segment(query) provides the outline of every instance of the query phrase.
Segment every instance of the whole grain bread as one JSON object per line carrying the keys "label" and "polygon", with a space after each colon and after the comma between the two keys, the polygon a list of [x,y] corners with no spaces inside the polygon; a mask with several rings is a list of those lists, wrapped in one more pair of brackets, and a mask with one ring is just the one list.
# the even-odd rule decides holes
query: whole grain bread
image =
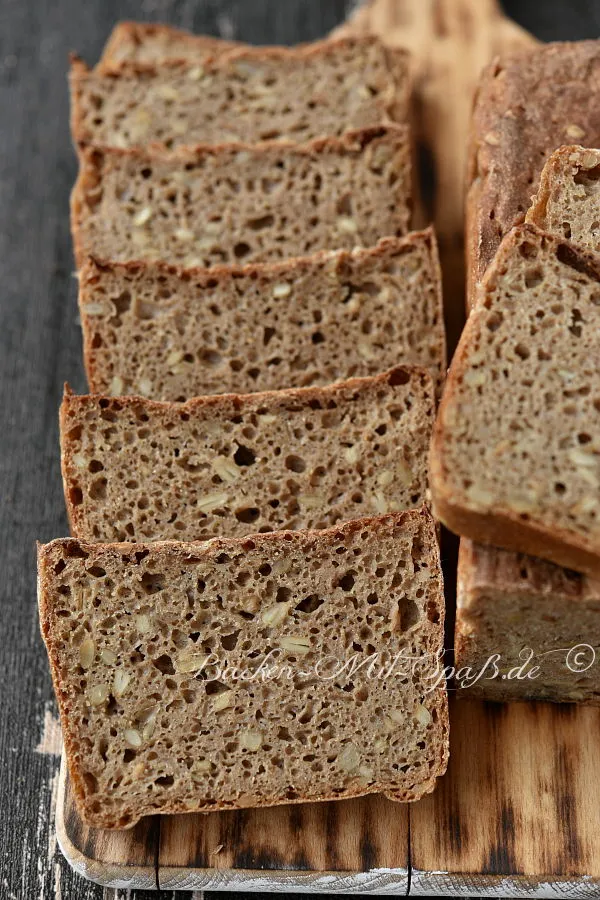
{"label": "whole grain bread", "polygon": [[600,386],[597,362],[600,357],[600,263],[596,256],[577,251],[573,245],[527,224],[513,229],[503,241],[486,276],[449,371],[432,442],[430,475],[433,503],[438,516],[452,531],[480,542],[535,555],[595,577],[600,573]]}
{"label": "whole grain bread", "polygon": [[561,236],[592,252],[600,252],[600,150],[584,148],[580,146],[564,146],[553,153],[543,169],[538,190],[527,213],[526,221],[554,234]]}
{"label": "whole grain bread", "polygon": [[467,680],[457,695],[497,701],[534,699],[599,705],[600,698],[600,582],[534,557],[472,543],[463,538],[459,551],[455,643],[455,667],[464,673],[468,667],[475,676],[482,672],[482,677],[471,683]]}
{"label": "whole grain bread", "polygon": [[131,828],[144,814],[194,812],[344,798],[379,792],[394,800],[413,801],[432,789],[448,762],[448,729],[445,685],[432,686],[437,657],[442,650],[444,602],[435,524],[426,510],[348,523],[328,531],[260,535],[245,539],[216,539],[207,543],[85,544],[66,538],[38,548],[40,618],[57,696],[74,795],[85,823],[96,828]]}
{"label": "whole grain bread", "polygon": [[235,263],[264,262],[309,254],[322,249],[338,249],[374,245],[381,237],[402,235],[409,229],[411,182],[408,129],[403,126],[386,126],[299,145],[277,141],[259,145],[221,145],[164,153],[89,147],[82,151],[79,175],[71,197],[71,221],[77,267],[90,255],[120,262],[138,259],[157,259],[193,267]]}
{"label": "whole grain bread", "polygon": [[544,163],[557,147],[574,141],[590,147],[600,146],[600,41],[546,44],[533,51],[494,61],[484,70],[474,105],[467,180],[468,187],[466,235],[469,303],[475,296],[476,286],[492,259],[503,237],[512,226],[523,221],[531,196],[535,192]]}
{"label": "whole grain bread", "polygon": [[81,60],[73,57],[70,71],[72,136],[76,145],[91,143],[104,146],[137,147],[150,144],[170,149],[201,144],[221,144],[228,141],[251,143],[282,138],[301,142],[391,122],[403,122],[408,119],[410,83],[407,52],[386,47],[376,38],[368,36],[321,42],[299,48],[244,48],[210,57],[199,67],[196,61],[174,60],[156,64],[127,62],[108,70],[90,70]]}
{"label": "whole grain bread", "polygon": [[278,264],[207,270],[182,270],[159,263],[101,263],[90,259],[79,272],[79,302],[88,384],[92,393],[149,395],[152,399],[179,401],[202,394],[258,391],[326,384],[354,376],[374,375],[399,363],[426,366],[440,383],[445,373],[445,344],[439,263],[435,238],[431,229],[401,238],[384,239],[374,248],[322,253]]}
{"label": "whole grain bread", "polygon": [[128,21],[121,21],[114,27],[105,46],[98,66],[98,70],[111,68],[124,61],[130,61],[144,63],[156,63],[170,58],[190,60],[200,65],[204,59],[221,52],[227,52],[237,47],[246,46],[237,42],[205,35],[198,35],[166,24]]}
{"label": "whole grain bread", "polygon": [[183,404],[162,403],[137,397],[64,396],[60,417],[63,480],[72,534],[80,539],[106,541],[178,539],[184,541],[283,529],[324,528],[348,519],[418,507],[427,499],[427,452],[434,416],[434,387],[428,371],[401,366],[382,376],[344,381],[332,386],[242,395],[223,395],[195,398]]}

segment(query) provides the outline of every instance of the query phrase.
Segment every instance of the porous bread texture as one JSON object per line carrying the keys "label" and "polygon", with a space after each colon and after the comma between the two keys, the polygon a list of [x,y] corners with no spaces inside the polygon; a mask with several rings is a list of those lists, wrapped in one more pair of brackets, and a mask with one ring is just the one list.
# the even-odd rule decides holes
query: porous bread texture
{"label": "porous bread texture", "polygon": [[450,368],[434,432],[430,461],[431,492],[437,516],[453,531],[477,541],[538,556],[592,576],[600,574],[600,386],[597,363],[600,356],[600,265],[597,258],[576,251],[573,245],[538,230],[533,225],[516,227],[503,241],[481,287],[480,296],[470,316]]}
{"label": "porous bread texture", "polygon": [[408,119],[410,84],[407,52],[385,47],[377,38],[368,36],[316,43],[302,48],[246,48],[205,59],[200,67],[196,61],[174,60],[156,64],[125,62],[109,70],[93,71],[75,56],[71,63],[71,128],[75,145],[91,143],[104,146],[135,147],[152,144],[166,148],[235,142],[252,143],[283,138],[302,142],[390,122],[402,122]]}
{"label": "porous bread texture", "polygon": [[79,174],[71,198],[71,221],[76,263],[79,268],[89,255],[118,262],[157,259],[190,267],[224,264],[268,262],[319,251],[375,245],[381,237],[402,235],[409,229],[411,184],[409,135],[407,127],[390,125],[299,145],[278,141],[255,145],[204,146],[167,153],[88,147],[81,153]]}
{"label": "porous bread texture", "polygon": [[553,153],[543,169],[537,194],[532,200],[532,205],[527,213],[526,221],[554,234],[561,236],[592,252],[600,252],[600,150],[584,148],[580,146],[564,146]]}
{"label": "porous bread texture", "polygon": [[235,392],[242,393],[331,383],[345,378],[378,374],[400,363],[428,367],[440,384],[447,368],[438,251],[432,229],[399,238],[384,239],[374,248],[329,252],[277,264],[207,270],[182,270],[159,263],[102,263],[89,259],[79,276],[79,304],[88,384],[92,393],[148,395],[154,399],[177,401],[204,394]]}
{"label": "porous bread texture", "polygon": [[[501,701],[532,699],[583,703],[596,705],[600,704],[600,583],[575,572],[530,556],[476,544],[463,538],[459,550],[455,642],[455,665],[457,670],[470,668],[473,674],[485,672],[486,676],[456,692],[459,697]],[[497,661],[498,675],[493,678],[488,677],[494,670],[488,661],[498,654],[502,657]],[[531,649],[535,654],[528,663]],[[535,677],[524,677],[529,672]]]}
{"label": "porous bread texture", "polygon": [[222,535],[240,536],[262,531],[328,527],[349,519],[419,507],[427,498],[427,452],[434,416],[434,387],[429,373],[424,369],[399,367],[384,375],[342,382],[332,386],[242,395],[224,395],[195,398],[183,404],[160,403],[137,397],[64,396],[60,418],[63,479],[72,535],[93,541],[196,540]]}
{"label": "porous bread texture", "polygon": [[[444,602],[435,524],[426,510],[349,523],[328,531],[259,535],[244,540],[216,539],[208,543],[84,544],[66,538],[38,548],[39,614],[57,696],[74,795],[85,823],[96,828],[131,828],[144,814],[193,812],[345,798],[379,792],[394,800],[413,801],[432,789],[448,763],[448,726],[445,685],[433,686],[437,655],[442,651]],[[270,665],[271,677],[243,678]]]}
{"label": "porous bread texture", "polygon": [[577,142],[590,147],[600,146],[600,41],[546,44],[534,51],[494,60],[482,73],[475,101],[472,122],[467,180],[468,189],[466,227],[468,287],[468,303],[474,303],[477,284],[491,261],[504,235],[516,224],[522,222],[546,160],[561,145]]}
{"label": "porous bread texture", "polygon": [[190,60],[201,64],[205,58],[246,45],[206,35],[199,35],[165,24],[128,21],[123,21],[116,24],[105,46],[97,70],[108,69],[122,62],[129,61],[144,63],[160,62],[170,58]]}

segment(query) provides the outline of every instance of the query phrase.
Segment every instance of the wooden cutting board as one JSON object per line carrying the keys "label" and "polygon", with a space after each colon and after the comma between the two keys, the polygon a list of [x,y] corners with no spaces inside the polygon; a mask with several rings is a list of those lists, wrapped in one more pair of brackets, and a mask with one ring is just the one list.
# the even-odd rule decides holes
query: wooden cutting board
{"label": "wooden cutting board", "polygon": [[76,812],[63,764],[57,811],[57,838],[67,860],[84,877],[112,887],[159,887],[163,889],[296,892],[579,898],[600,896],[600,709],[542,704],[487,705],[462,699],[451,704],[451,765],[434,794],[409,807],[374,797],[350,801],[200,815],[166,816],[145,820],[129,832],[103,832],[85,828]]}
{"label": "wooden cutting board", "polygon": [[[600,897],[600,710],[535,704],[489,705],[463,700],[451,703],[451,754],[449,770],[432,795],[409,807],[374,797],[344,802],[147,819],[130,832],[101,832],[86,828],[76,812],[63,760],[57,811],[57,837],[67,860],[85,877],[112,887],[300,892],[533,897]],[[436,224],[444,269],[446,313],[451,342],[455,340],[464,317],[463,222],[463,183],[467,132],[474,86],[481,67],[495,55],[531,48],[534,39],[503,16],[495,0],[370,0],[342,29],[347,32],[376,31],[385,41],[411,49],[414,63],[417,138],[427,165],[423,199]]]}

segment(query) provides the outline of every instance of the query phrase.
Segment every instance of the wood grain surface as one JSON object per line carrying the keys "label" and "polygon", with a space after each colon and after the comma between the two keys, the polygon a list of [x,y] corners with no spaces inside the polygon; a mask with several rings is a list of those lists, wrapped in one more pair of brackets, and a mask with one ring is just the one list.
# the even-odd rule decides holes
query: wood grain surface
{"label": "wood grain surface", "polygon": [[[173,898],[190,896],[171,890],[160,893],[96,887],[71,871],[57,848],[54,821],[59,788],[59,735],[47,666],[38,631],[35,597],[34,539],[47,540],[67,533],[58,462],[57,411],[64,379],[81,391],[84,386],[68,218],[68,195],[77,170],[68,135],[67,54],[73,48],[93,63],[113,24],[121,17],[165,21],[198,31],[260,43],[308,40],[320,37],[342,22],[354,0],[91,0],[5,0],[0,6],[0,243],[2,326],[0,333],[0,486],[2,525],[0,532],[1,588],[0,645],[4,675],[0,735],[1,788],[0,845],[0,899],[5,900],[60,898],[71,900],[146,900],[158,896]],[[600,5],[594,0],[506,0],[506,12],[542,39],[571,39],[600,35]],[[573,802],[565,800],[562,816],[567,836],[573,816],[581,817]],[[413,837],[412,850],[419,868],[424,865],[426,848]],[[446,895],[458,889],[440,874],[436,891]],[[568,774],[577,763],[563,756],[553,769]],[[436,816],[451,820],[451,806],[437,809]],[[580,839],[584,862],[591,859],[588,842]],[[496,740],[505,740],[507,732],[497,728],[491,732]],[[573,896],[593,895],[580,884]],[[589,784],[588,797],[591,805],[596,787]],[[565,856],[558,849],[553,870]],[[452,848],[439,844],[449,860]],[[580,752],[586,759],[591,752],[588,744]],[[472,893],[485,891],[474,881]],[[551,896],[568,896],[558,888]],[[435,833],[429,836],[429,847],[434,845]],[[489,796],[495,791],[490,775]],[[502,857],[494,864],[502,872]],[[573,725],[560,719],[560,728]]]}

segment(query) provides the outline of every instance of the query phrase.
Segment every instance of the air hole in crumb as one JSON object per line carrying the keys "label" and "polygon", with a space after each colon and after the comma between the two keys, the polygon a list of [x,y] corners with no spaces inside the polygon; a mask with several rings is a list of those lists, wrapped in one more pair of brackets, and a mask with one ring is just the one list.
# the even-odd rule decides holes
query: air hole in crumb
{"label": "air hole in crumb", "polygon": [[235,515],[236,518],[239,522],[247,524],[254,524],[260,517],[260,508],[248,507],[236,510]]}
{"label": "air hole in crumb", "polygon": [[239,445],[234,455],[234,460],[237,465],[241,467],[245,466],[249,466],[255,463],[256,457],[253,451],[244,445]]}
{"label": "air hole in crumb", "polygon": [[285,460],[285,464],[286,468],[296,473],[301,473],[305,471],[306,465],[303,459],[295,455],[288,455]]}
{"label": "air hole in crumb", "polygon": [[175,670],[171,658],[168,654],[164,654],[152,661],[154,666],[164,675],[171,675],[175,674]]}
{"label": "air hole in crumb", "polygon": [[165,585],[165,578],[164,574],[158,573],[147,572],[142,575],[141,584],[147,594],[154,594],[164,589]]}
{"label": "air hole in crumb", "polygon": [[317,610],[324,602],[325,599],[316,594],[311,594],[302,600],[295,608],[295,610],[301,612],[309,614]]}

